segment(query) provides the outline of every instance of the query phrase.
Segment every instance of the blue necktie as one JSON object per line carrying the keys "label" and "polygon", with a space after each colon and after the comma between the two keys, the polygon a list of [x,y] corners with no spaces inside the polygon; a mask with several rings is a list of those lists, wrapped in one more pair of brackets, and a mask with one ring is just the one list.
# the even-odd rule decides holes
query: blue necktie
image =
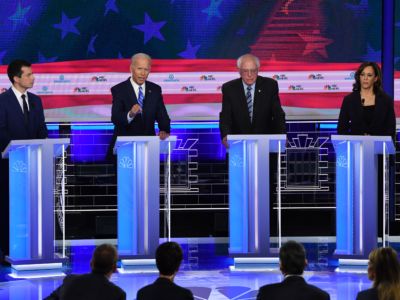
{"label": "blue necktie", "polygon": [[251,90],[252,90],[252,86],[247,86],[247,90],[246,97],[248,108],[249,113],[250,121],[252,121],[253,111],[253,104]]}
{"label": "blue necktie", "polygon": [[139,86],[138,97],[138,104],[139,104],[142,109],[143,107],[143,101],[144,97],[143,93],[142,86]]}

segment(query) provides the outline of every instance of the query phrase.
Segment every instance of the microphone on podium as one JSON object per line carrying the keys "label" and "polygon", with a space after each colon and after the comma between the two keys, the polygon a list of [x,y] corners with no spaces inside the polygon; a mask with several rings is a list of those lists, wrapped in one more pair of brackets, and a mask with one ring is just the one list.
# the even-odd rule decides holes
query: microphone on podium
{"label": "microphone on podium", "polygon": [[362,106],[364,106],[365,100],[366,99],[362,98],[361,101]]}

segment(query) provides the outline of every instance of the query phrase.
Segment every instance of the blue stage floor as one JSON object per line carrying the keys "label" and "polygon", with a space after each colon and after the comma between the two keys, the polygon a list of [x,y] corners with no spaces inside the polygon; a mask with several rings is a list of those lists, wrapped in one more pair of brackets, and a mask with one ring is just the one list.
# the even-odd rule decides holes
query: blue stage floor
{"label": "blue stage floor", "polygon": [[[256,299],[258,288],[265,284],[281,281],[282,277],[278,271],[268,272],[230,272],[228,266],[233,262],[224,252],[225,246],[215,245],[198,245],[194,246],[182,245],[185,252],[185,259],[181,269],[176,278],[176,283],[192,290],[196,299],[226,299],[245,300]],[[307,281],[325,290],[331,295],[331,299],[338,299],[343,300],[355,298],[358,291],[369,288],[371,284],[366,274],[335,273],[332,266],[321,265],[309,258],[311,264],[304,275]],[[0,271],[0,299],[25,300],[43,299],[62,283],[62,277],[35,279],[13,279],[8,276],[10,269],[3,267]],[[112,281],[126,291],[128,300],[136,299],[136,293],[138,289],[156,280],[157,274],[117,274],[112,275]],[[69,255],[72,263],[64,269],[66,273],[83,273],[89,271],[89,262],[94,246],[77,246],[69,248]]]}

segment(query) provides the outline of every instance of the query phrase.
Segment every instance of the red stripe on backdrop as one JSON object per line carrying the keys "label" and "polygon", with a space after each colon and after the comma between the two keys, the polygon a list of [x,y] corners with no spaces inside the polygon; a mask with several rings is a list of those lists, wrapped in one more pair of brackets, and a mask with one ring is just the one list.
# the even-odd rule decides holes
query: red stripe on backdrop
{"label": "red stripe on backdrop", "polygon": [[[300,93],[298,94],[280,94],[281,103],[285,106],[309,108],[340,108],[343,97],[347,93],[331,93],[327,94],[319,93]],[[112,100],[111,95],[42,95],[41,97],[45,109],[79,106],[111,104]],[[222,94],[167,94],[163,96],[165,104],[182,104],[211,103],[221,103],[222,99]]]}
{"label": "red stripe on backdrop", "polygon": [[327,94],[319,93],[310,93],[288,94],[284,94],[280,93],[281,105],[292,107],[309,108],[334,109],[341,108],[342,101],[345,95],[349,93],[325,93]]}
{"label": "red stripe on backdrop", "polygon": [[[89,60],[71,61],[36,64],[33,65],[33,71],[36,73],[70,73],[111,72],[129,72],[130,59],[100,59],[98,60]],[[196,59],[192,60],[188,59],[154,59],[152,63],[152,72],[233,72],[237,71],[236,64],[236,60],[228,59]],[[327,71],[356,70],[360,63],[306,63],[275,61],[261,61],[261,71],[308,71],[312,72],[319,71]],[[0,66],[0,73],[6,73],[7,66]]]}
{"label": "red stripe on backdrop", "polygon": [[[331,93],[327,94],[317,93],[301,93],[297,94],[280,94],[281,103],[283,106],[305,108],[336,109],[340,108],[343,98],[348,93]],[[79,106],[112,104],[111,95],[42,95],[41,98],[45,109],[59,108]],[[209,103],[220,103],[222,98],[221,94],[197,94],[189,95],[175,94],[177,95],[170,94],[168,95],[164,95],[164,102],[169,105],[178,104]],[[400,116],[400,101],[394,101],[396,116]]]}

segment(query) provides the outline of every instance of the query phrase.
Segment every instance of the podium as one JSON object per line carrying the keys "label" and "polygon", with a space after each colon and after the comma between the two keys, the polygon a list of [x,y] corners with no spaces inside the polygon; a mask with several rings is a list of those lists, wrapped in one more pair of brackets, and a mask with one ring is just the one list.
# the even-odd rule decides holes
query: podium
{"label": "podium", "polygon": [[[56,139],[12,140],[2,154],[3,158],[9,158],[10,198],[10,243],[9,256],[5,259],[11,264],[14,277],[33,271],[60,269],[67,258],[55,255],[54,246],[54,201],[55,167],[54,158],[63,155],[70,142],[68,138]],[[64,173],[63,175],[62,184],[64,184]]]}
{"label": "podium", "polygon": [[[364,260],[364,264],[366,263],[370,252],[377,247],[377,238],[378,226],[377,222],[378,200],[377,196],[378,168],[378,154],[382,154],[384,163],[382,168],[387,169],[386,160],[389,154],[395,154],[395,149],[391,137],[387,136],[363,136],[341,135],[332,135],[331,139],[336,152],[336,245],[335,256],[339,258],[339,265],[347,265],[350,259],[355,260]],[[386,170],[384,170],[384,185],[388,178],[386,178]],[[383,188],[384,200],[387,194]]]}
{"label": "podium", "polygon": [[[271,258],[272,253],[270,246],[270,198],[270,180],[269,167],[270,163],[269,154],[273,152],[279,153],[285,151],[286,135],[228,135],[229,149],[229,254],[234,257],[234,267],[230,270],[235,270],[251,268],[262,268],[278,262],[277,258]],[[280,204],[280,180],[278,180],[278,204]],[[278,155],[278,178],[280,178],[280,155]]]}
{"label": "podium", "polygon": [[176,136],[171,136],[163,141],[157,136],[118,136],[116,142],[113,152],[117,154],[117,172],[118,216],[118,250],[122,265],[123,270],[139,271],[156,270],[154,256],[159,243],[160,174],[160,153],[165,153],[170,154],[176,143]]}

